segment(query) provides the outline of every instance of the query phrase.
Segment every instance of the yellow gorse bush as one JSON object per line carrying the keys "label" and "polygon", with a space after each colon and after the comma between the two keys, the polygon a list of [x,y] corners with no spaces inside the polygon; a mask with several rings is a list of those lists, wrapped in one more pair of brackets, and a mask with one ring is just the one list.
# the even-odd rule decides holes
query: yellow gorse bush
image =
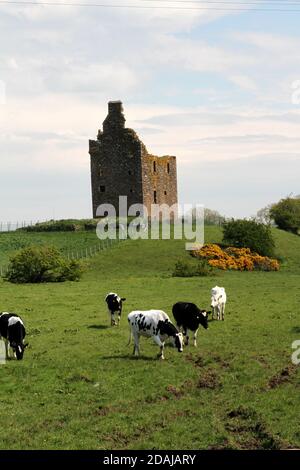
{"label": "yellow gorse bush", "polygon": [[225,270],[254,271],[252,270],[274,271],[278,271],[280,266],[278,260],[263,256],[253,252],[248,248],[241,248],[229,247],[223,250],[218,244],[206,244],[199,250],[191,252],[193,256],[200,259],[206,259],[209,265],[213,267]]}

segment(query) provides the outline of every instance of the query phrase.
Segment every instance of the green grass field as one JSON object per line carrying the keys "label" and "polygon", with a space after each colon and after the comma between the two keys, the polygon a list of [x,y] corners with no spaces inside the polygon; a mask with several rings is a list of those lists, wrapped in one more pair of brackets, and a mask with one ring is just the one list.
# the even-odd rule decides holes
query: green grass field
{"label": "green grass field", "polygon": [[6,265],[9,260],[9,256],[19,249],[32,245],[39,245],[48,244],[56,247],[65,253],[72,252],[76,253],[99,244],[99,241],[95,235],[95,232],[54,232],[36,233],[34,232],[30,233],[19,231],[17,232],[12,232],[0,233],[0,265]]}
{"label": "green grass field", "polygon": [[[187,258],[182,241],[126,241],[90,259],[87,270],[80,282],[59,284],[15,285],[0,280],[1,310],[17,312],[25,320],[30,345],[21,361],[10,361],[0,366],[1,406],[0,449],[124,449],[291,448],[300,448],[300,434],[299,367],[291,364],[292,342],[300,338],[299,297],[300,293],[300,237],[274,230],[278,255],[284,260],[280,272],[228,272],[206,278],[172,278],[171,273],[176,260]],[[171,308],[176,301],[187,300],[209,308],[211,287],[217,284],[226,287],[228,298],[225,322],[212,321],[208,330],[199,329],[197,349],[189,345],[181,355],[174,348],[165,346],[165,361],[157,361],[158,347],[151,341],[141,337],[141,356],[137,359],[132,356],[133,345],[127,346],[128,337],[127,314],[134,309],[160,308],[172,317]],[[86,233],[50,234],[12,234],[0,234],[1,261],[7,260],[10,251],[39,240],[62,247],[97,243],[95,234]],[[110,328],[104,298],[112,290],[127,298],[120,327]],[[217,242],[221,240],[220,228],[210,227],[206,231],[206,242]]]}

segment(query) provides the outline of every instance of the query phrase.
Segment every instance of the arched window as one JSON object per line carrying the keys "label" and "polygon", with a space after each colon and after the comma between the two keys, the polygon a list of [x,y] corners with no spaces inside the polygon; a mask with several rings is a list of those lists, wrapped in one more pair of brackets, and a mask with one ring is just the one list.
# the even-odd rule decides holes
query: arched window
{"label": "arched window", "polygon": [[167,172],[169,175],[170,171],[170,163],[167,163]]}
{"label": "arched window", "polygon": [[155,189],[154,192],[153,197],[154,195],[153,199],[155,204],[157,203],[157,193]]}
{"label": "arched window", "polygon": [[156,170],[156,163],[157,162],[153,161],[153,171],[155,174]]}

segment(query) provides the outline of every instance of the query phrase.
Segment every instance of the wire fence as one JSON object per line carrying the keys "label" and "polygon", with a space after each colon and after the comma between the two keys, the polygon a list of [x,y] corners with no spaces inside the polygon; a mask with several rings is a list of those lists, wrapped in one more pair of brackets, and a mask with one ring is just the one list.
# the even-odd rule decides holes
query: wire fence
{"label": "wire fence", "polygon": [[30,220],[32,221],[14,221],[0,222],[0,232],[9,232],[16,231],[19,229],[35,225],[36,224],[41,222],[38,220],[34,220],[36,221]]}
{"label": "wire fence", "polygon": [[[91,258],[103,251],[110,249],[120,243],[126,240],[121,238],[112,239],[108,239],[102,240],[97,243],[85,248],[76,248],[64,250],[61,250],[62,254],[69,260],[79,260]],[[9,262],[4,264],[0,265],[0,277],[5,277],[8,271],[9,267]]]}

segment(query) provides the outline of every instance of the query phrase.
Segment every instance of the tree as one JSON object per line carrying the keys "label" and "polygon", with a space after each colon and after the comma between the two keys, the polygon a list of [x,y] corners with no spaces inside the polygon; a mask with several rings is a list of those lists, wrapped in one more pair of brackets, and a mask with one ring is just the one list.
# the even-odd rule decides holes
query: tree
{"label": "tree", "polygon": [[293,233],[298,234],[300,227],[300,198],[287,197],[287,198],[282,199],[277,203],[272,205],[270,211],[270,215],[280,229],[288,231]]}
{"label": "tree", "polygon": [[204,221],[206,225],[222,225],[225,221],[225,217],[221,215],[218,211],[206,208],[204,210]]}
{"label": "tree", "polygon": [[250,250],[264,256],[273,257],[275,245],[271,232],[270,226],[258,222],[254,220],[239,219],[226,222],[223,226],[223,242],[229,245],[239,248],[250,248]]}
{"label": "tree", "polygon": [[192,208],[192,216],[194,220],[197,217],[202,217],[204,213],[204,221],[205,225],[222,225],[225,221],[225,217],[221,215],[218,211],[207,208],[201,209]]}
{"label": "tree", "polygon": [[269,225],[271,222],[270,209],[271,211],[272,205],[273,204],[269,204],[269,205],[259,210],[256,215],[255,219],[257,222]]}

